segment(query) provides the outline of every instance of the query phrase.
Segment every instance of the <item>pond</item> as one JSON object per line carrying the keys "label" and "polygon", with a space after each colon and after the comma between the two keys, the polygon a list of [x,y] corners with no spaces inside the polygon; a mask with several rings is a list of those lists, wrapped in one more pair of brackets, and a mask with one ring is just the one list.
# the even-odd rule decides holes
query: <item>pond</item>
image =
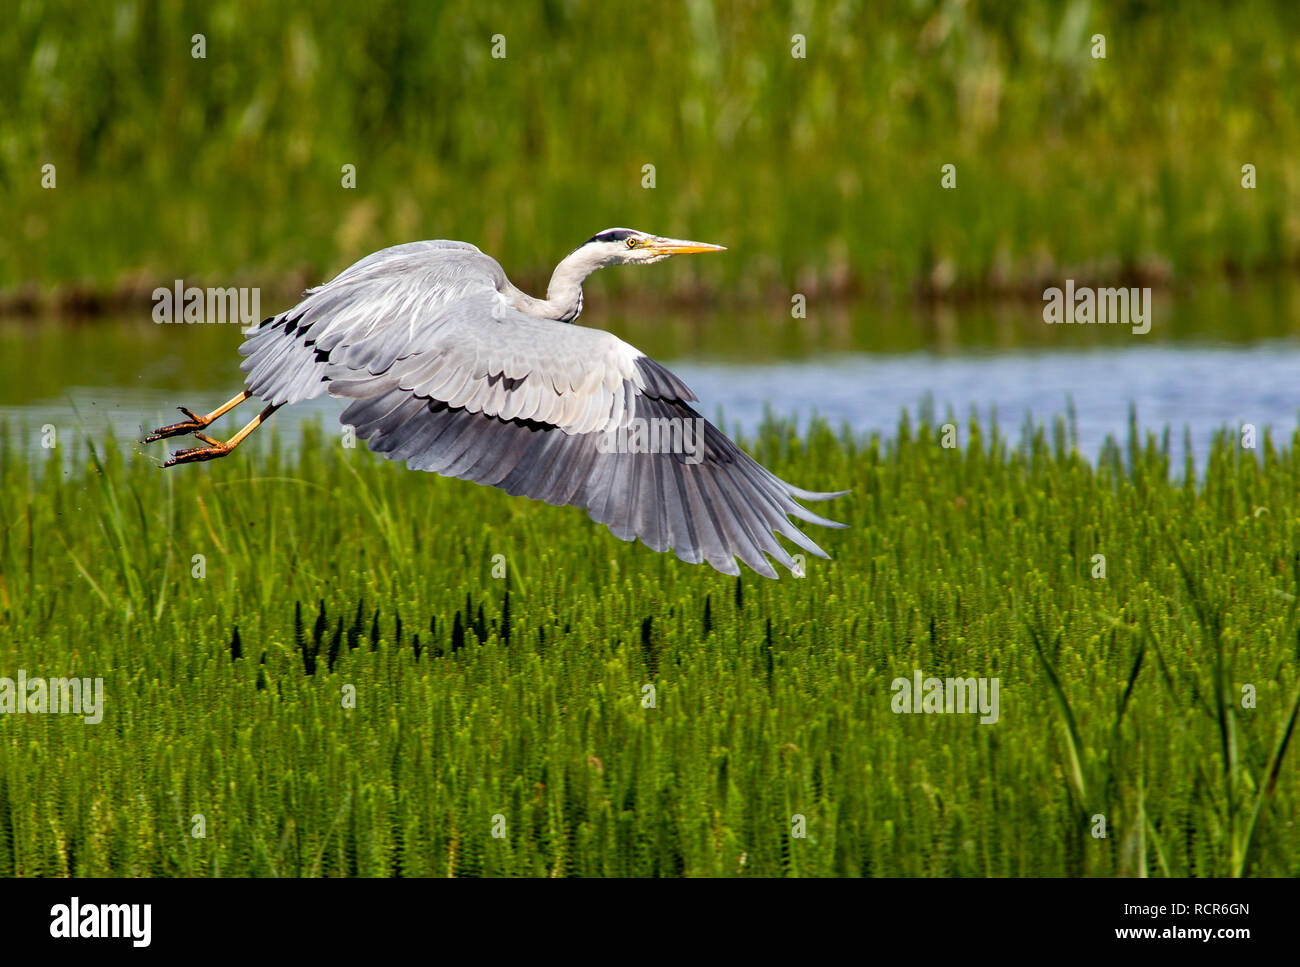
{"label": "pond", "polygon": [[[1250,424],[1284,444],[1296,429],[1300,387],[1300,286],[1275,284],[1249,287],[1218,286],[1155,300],[1151,333],[1137,336],[1123,326],[1050,326],[1043,323],[1041,303],[972,308],[868,303],[822,308],[810,302],[807,319],[792,319],[783,307],[716,311],[667,309],[644,297],[637,311],[612,316],[605,310],[617,297],[606,293],[591,296],[582,323],[609,329],[671,367],[699,395],[701,411],[730,429],[752,434],[767,412],[805,424],[815,415],[863,434],[894,435],[904,408],[915,414],[927,406],[942,420],[951,414],[963,429],[973,412],[986,428],[995,420],[1008,440],[1017,441],[1027,416],[1044,424],[1073,409],[1079,448],[1094,459],[1108,436],[1125,439],[1131,406],[1142,429],[1159,433],[1169,427],[1174,467],[1181,467],[1185,430],[1195,455],[1203,454],[1216,430]],[[53,425],[61,442],[113,432],[121,446],[161,458],[165,446],[135,443],[142,431],[173,420],[177,403],[203,412],[237,392],[240,332],[236,326],[157,325],[145,311],[132,317],[89,320],[0,320],[0,417],[34,455],[41,453],[42,428]],[[282,440],[297,440],[306,420],[336,423],[341,401],[319,400],[281,410],[271,423]],[[60,446],[74,456],[85,448]]]}

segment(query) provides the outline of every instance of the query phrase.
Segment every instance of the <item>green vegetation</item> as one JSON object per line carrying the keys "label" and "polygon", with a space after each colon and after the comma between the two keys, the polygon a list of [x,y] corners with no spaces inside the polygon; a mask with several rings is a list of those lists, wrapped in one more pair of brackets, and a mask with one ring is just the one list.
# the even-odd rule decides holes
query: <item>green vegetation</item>
{"label": "green vegetation", "polygon": [[[101,439],[76,469],[30,462],[15,427],[0,428],[0,675],[104,677],[104,721],[88,726],[72,715],[0,715],[0,875],[700,875],[1298,875],[1300,776],[1286,747],[1295,722],[1300,638],[1300,439],[1243,452],[1223,436],[1202,468],[1171,468],[1159,441],[1134,439],[1091,464],[1074,453],[1065,424],[1013,446],[966,426],[962,449],[940,447],[934,420],[905,421],[889,444],[769,424],[753,448],[777,473],[812,488],[853,487],[832,509],[852,529],[820,534],[834,561],[811,561],[806,579],[729,578],[616,540],[574,508],[550,508],[458,481],[419,474],[313,435],[293,454],[274,442],[217,463],[165,472]],[[892,680],[924,675],[999,678],[1000,718],[892,713]],[[791,836],[794,816],[806,817],[807,838]],[[1090,835],[1100,813],[1109,836]]]}
{"label": "green vegetation", "polygon": [[[623,223],[730,244],[728,258],[676,264],[655,273],[603,273],[595,287],[667,286],[698,295],[698,282],[745,297],[802,292],[1015,289],[1063,274],[1160,279],[1275,269],[1300,258],[1300,72],[1300,7],[1290,3],[998,3],[739,2],[514,4],[499,0],[379,0],[318,13],[287,3],[28,0],[7,11],[0,46],[7,109],[0,113],[0,288],[39,304],[52,291],[148,289],[159,281],[314,282],[380,246],[421,237],[468,238],[499,257],[516,279],[536,287],[558,258],[597,228]],[[957,189],[940,188],[940,166],[956,164]],[[57,189],[41,188],[44,164],[56,165]],[[1242,188],[1242,164],[1256,166],[1257,188]],[[806,59],[791,57],[793,34],[806,35]],[[356,165],[356,189],[340,186],[345,164]],[[1106,36],[1106,59],[1090,56],[1096,33]],[[644,164],[656,165],[656,188],[642,188]],[[192,57],[193,35],[204,34],[207,57]],[[493,35],[505,36],[506,58],[492,58]]]}

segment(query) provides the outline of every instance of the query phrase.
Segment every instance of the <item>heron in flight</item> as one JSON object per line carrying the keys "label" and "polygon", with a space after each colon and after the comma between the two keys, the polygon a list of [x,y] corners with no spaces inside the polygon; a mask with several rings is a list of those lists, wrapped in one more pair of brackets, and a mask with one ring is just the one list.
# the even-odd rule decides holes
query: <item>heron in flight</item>
{"label": "heron in flight", "polygon": [[[829,556],[789,519],[831,527],[845,526],[812,513],[795,500],[820,501],[843,495],[800,490],[767,471],[689,405],[697,398],[676,375],[607,331],[574,325],[583,307],[582,282],[602,266],[656,263],[674,255],[723,251],[723,247],[615,227],[598,233],[563,259],[552,274],[545,300],[531,297],[511,283],[499,264],[472,244],[441,239],[392,246],[363,258],[326,284],[307,290],[297,306],[263,321],[240,346],[246,388],[206,416],[179,407],[188,419],[153,431],[145,442],[192,433],[205,445],[172,453],[165,466],[225,457],[280,407],[327,394],[352,401],[340,417],[372,450],[415,469],[470,480],[557,505],[577,505],[617,536],[736,576],[738,558],[764,577],[778,576],[768,557],[799,574],[798,563],[775,536],[782,535],[813,556]],[[203,432],[213,421],[255,395],[267,404],[256,417],[224,443]]]}

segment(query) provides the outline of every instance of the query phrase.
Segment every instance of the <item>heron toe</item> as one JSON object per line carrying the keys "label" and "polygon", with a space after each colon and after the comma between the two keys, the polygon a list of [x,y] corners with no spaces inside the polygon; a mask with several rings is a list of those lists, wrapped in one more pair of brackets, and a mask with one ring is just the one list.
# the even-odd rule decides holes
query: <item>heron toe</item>
{"label": "heron toe", "polygon": [[208,424],[187,408],[182,406],[177,408],[191,419],[156,429],[145,438],[145,442],[152,442],[205,429]]}
{"label": "heron toe", "polygon": [[222,457],[228,454],[233,448],[226,444],[218,444],[202,447],[185,449],[174,452],[168,460],[164,463],[164,467],[170,467],[182,463],[199,462]]}

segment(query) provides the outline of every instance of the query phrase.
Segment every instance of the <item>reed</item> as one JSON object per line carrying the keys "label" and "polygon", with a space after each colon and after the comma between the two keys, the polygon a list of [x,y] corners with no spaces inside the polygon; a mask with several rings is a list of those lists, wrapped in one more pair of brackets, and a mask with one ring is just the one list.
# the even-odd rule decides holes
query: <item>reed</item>
{"label": "reed", "polygon": [[[292,450],[274,439],[220,462],[164,472],[109,440],[77,444],[77,459],[32,459],[15,426],[0,427],[0,676],[103,678],[103,721],[94,726],[71,714],[0,714],[0,875],[516,876],[823,875],[1297,875],[1300,777],[1290,745],[1297,714],[1300,439],[1243,452],[1226,432],[1191,478],[1172,476],[1162,441],[1134,438],[1094,465],[1074,451],[1068,425],[1034,426],[1016,443],[965,424],[951,450],[933,420],[905,416],[889,441],[769,422],[750,446],[775,472],[814,489],[853,488],[833,509],[852,528],[825,537],[834,561],[810,561],[805,579],[731,578],[617,541],[578,510],[540,505],[459,481],[406,471],[317,429]],[[923,676],[998,678],[1001,710],[995,725],[968,714],[895,714],[893,683]]]}

